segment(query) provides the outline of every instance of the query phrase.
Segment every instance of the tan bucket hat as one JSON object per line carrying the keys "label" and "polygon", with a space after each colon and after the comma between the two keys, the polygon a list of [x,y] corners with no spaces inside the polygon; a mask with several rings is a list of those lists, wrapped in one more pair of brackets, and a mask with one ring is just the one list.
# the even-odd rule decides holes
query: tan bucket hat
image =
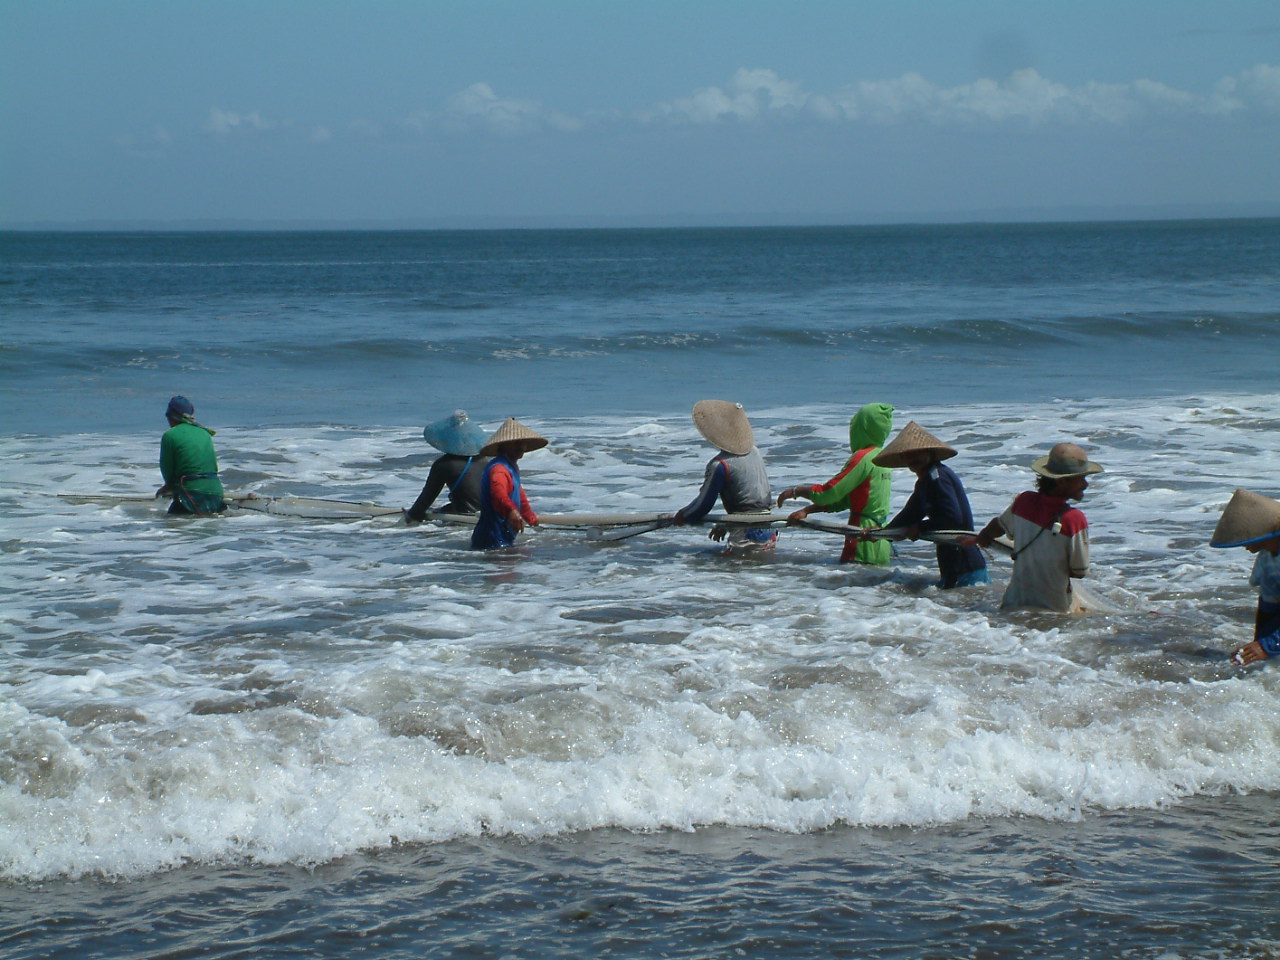
{"label": "tan bucket hat", "polygon": [[1210,545],[1214,547],[1235,547],[1266,540],[1280,535],[1280,502],[1238,487],[1224,510],[1211,538]]}
{"label": "tan bucket hat", "polygon": [[709,443],[726,452],[736,455],[746,455],[755,447],[752,428],[741,404],[720,400],[703,400],[695,404],[692,411],[692,417],[698,431]]}
{"label": "tan bucket hat", "polygon": [[497,453],[500,446],[507,443],[518,443],[525,453],[547,446],[549,442],[546,438],[520,423],[514,418],[508,418],[480,449],[478,456],[491,456]]}
{"label": "tan bucket hat", "polygon": [[1048,455],[1039,458],[1031,464],[1031,469],[1038,475],[1053,479],[1090,475],[1103,472],[1103,467],[1089,460],[1083,448],[1073,443],[1064,442],[1053,445]]}
{"label": "tan bucket hat", "polygon": [[907,466],[907,456],[913,453],[925,451],[933,453],[938,460],[945,460],[957,455],[957,451],[920,427],[915,421],[909,421],[896,436],[872,461],[877,466],[889,468],[903,467]]}

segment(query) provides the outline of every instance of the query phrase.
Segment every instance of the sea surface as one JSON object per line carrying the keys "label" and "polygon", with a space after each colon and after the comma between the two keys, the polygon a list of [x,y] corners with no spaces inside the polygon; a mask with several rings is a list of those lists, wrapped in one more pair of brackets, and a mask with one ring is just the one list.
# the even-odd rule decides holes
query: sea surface
{"label": "sea surface", "polygon": [[[1280,958],[1280,667],[1233,668],[1224,654],[1252,636],[1251,556],[1208,547],[1209,534],[1236,486],[1280,498],[1280,219],[1184,222],[636,231],[0,234],[0,955],[6,958],[561,957],[1140,958],[1144,960]],[[688,416],[699,398],[737,400],[749,413],[775,489],[828,479],[845,463],[850,414],[878,400],[952,444],[979,525],[1032,483],[1029,463],[1060,439],[1079,441],[1103,467],[1083,501],[1094,541],[1086,617],[999,611],[1009,559],[991,556],[992,586],[939,592],[931,546],[904,542],[888,568],[840,566],[838,537],[785,529],[771,558],[725,558],[701,527],[664,529],[609,543],[581,529],[534,529],[510,555],[474,554],[461,528],[241,512],[217,519],[167,518],[152,494],[165,403],[180,392],[213,429],[227,490],[410,505],[435,455],[420,429],[459,407],[490,430],[512,415],[552,441],[522,461],[526,491],[540,513],[669,512],[693,499],[711,451]],[[894,508],[910,494],[911,475],[894,473]],[[119,496],[87,504],[57,494]]]}

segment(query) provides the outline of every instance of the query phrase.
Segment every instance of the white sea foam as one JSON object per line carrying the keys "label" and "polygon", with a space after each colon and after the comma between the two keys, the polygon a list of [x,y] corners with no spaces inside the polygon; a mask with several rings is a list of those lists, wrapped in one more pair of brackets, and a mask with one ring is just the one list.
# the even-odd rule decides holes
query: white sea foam
{"label": "white sea foam", "polygon": [[[721,559],[700,529],[668,529],[614,544],[589,542],[579,530],[537,530],[515,558],[471,554],[465,529],[405,528],[390,520],[310,521],[248,513],[216,520],[169,519],[153,504],[78,505],[52,498],[53,491],[143,493],[155,488],[154,436],[3,437],[6,595],[0,652],[0,876],[22,878],[146,872],[193,860],[315,863],[359,849],[491,832],[530,837],[603,826],[649,829],[735,823],[804,832],[837,823],[900,825],[952,822],[975,816],[1087,817],[1100,810],[1165,805],[1194,794],[1280,789],[1275,669],[1241,672],[1199,652],[1248,639],[1254,601],[1246,552],[1207,548],[1215,519],[1236,485],[1272,494],[1280,400],[1267,396],[899,410],[960,447],[955,463],[982,524],[1030,482],[1027,464],[1057,439],[1076,438],[1106,467],[1083,503],[1093,531],[1095,568],[1087,586],[1111,612],[1072,620],[997,611],[1008,560],[993,560],[994,587],[939,593],[930,547],[903,545],[892,569],[841,568],[833,536],[786,530],[771,561]],[[525,482],[536,508],[546,513],[673,510],[693,497],[709,452],[685,415],[538,422],[553,444],[525,460]],[[224,430],[217,437],[229,487],[407,505],[417,493],[433,451],[401,430]],[[848,410],[818,406],[750,411],[776,487],[827,478],[844,462]],[[910,476],[896,474],[894,506],[904,502]]]}

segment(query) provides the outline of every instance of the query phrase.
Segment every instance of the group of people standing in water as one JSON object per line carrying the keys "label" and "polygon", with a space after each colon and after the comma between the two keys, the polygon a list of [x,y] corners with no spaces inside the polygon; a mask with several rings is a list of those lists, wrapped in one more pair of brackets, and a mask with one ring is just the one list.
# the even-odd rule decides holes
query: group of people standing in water
{"label": "group of people standing in water", "polygon": [[[850,456],[841,470],[825,482],[790,486],[777,495],[776,506],[800,498],[810,502],[787,518],[801,524],[811,513],[849,510],[849,528],[839,561],[877,565],[890,562],[890,540],[874,535],[887,527],[906,540],[937,531],[973,531],[972,511],[961,480],[945,462],[958,452],[912,420],[888,443],[894,410],[888,403],[868,403],[850,418]],[[1090,561],[1087,519],[1071,502],[1083,499],[1089,477],[1104,471],[1077,443],[1060,442],[1031,464],[1037,488],[1019,493],[1004,512],[975,533],[936,545],[941,589],[956,589],[991,583],[983,551],[999,538],[1011,548],[1014,564],[1001,608],[1035,608],[1069,614],[1082,609],[1070,583],[1087,575]],[[438,498],[447,491],[447,502],[438,512],[477,515],[470,546],[476,550],[511,548],[527,525],[539,524],[522,483],[519,462],[526,453],[548,446],[548,439],[511,417],[489,436],[461,410],[424,428],[423,438],[442,453],[433,463],[421,493],[405,513],[406,523],[422,522]],[[718,451],[706,464],[702,486],[693,500],[670,516],[673,524],[699,522],[720,502],[728,514],[768,514],[775,504],[763,459],[742,405],[720,400],[703,400],[693,406],[696,430]],[[1236,490],[1209,542],[1215,547],[1244,546],[1257,557],[1249,583],[1259,588],[1254,640],[1231,654],[1235,663],[1246,664],[1280,654],[1280,502],[1245,490]],[[172,497],[170,513],[208,516],[225,510],[212,439],[214,431],[196,422],[191,401],[175,395],[165,412],[169,427],[162,438],[160,463],[164,484],[155,495]],[[714,527],[710,535],[733,553],[772,550],[777,534],[771,525]],[[906,467],[917,477],[911,495],[896,515],[889,517],[891,469]]]}

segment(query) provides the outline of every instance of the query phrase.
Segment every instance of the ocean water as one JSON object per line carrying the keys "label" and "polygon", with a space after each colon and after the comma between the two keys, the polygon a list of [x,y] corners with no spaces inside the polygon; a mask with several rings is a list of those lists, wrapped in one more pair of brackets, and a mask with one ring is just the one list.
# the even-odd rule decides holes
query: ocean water
{"label": "ocean water", "polygon": [[[758,230],[0,236],[0,549],[0,953],[7,957],[566,956],[1042,957],[1278,958],[1280,675],[1270,665],[1240,670],[1222,655],[1251,636],[1250,555],[1206,543],[1236,485],[1279,497],[1280,220],[1213,222]],[[1059,439],[1078,439],[1104,467],[1082,503],[1094,536],[1088,617],[999,612],[1008,559],[992,557],[993,586],[940,593],[930,546],[903,543],[887,569],[838,566],[838,538],[788,529],[769,559],[723,558],[700,528],[668,529],[609,544],[565,528],[532,531],[512,556],[473,554],[459,528],[240,514],[217,519],[168,519],[156,503],[75,504],[56,493],[147,495],[160,484],[155,459],[170,394],[189,395],[215,437],[228,490],[411,504],[433,458],[420,427],[460,406],[489,428],[512,414],[552,439],[523,462],[528,495],[541,513],[672,511],[692,498],[711,452],[688,418],[693,401],[712,396],[745,404],[776,488],[830,477],[847,457],[847,418],[861,403],[884,400],[950,443],[980,524],[1030,484],[1029,462]],[[897,473],[894,507],[910,493],[910,474]]]}

